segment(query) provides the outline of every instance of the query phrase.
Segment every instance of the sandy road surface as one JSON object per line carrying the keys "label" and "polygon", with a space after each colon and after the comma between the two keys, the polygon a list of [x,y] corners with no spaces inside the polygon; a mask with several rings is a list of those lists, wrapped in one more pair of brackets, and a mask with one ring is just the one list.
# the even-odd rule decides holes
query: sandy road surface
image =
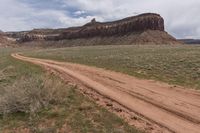
{"label": "sandy road surface", "polygon": [[65,73],[71,77],[74,78],[80,82],[96,91],[100,94],[122,105],[128,109],[135,112],[156,123],[161,126],[166,128],[170,131],[180,133],[200,133],[200,92],[188,89],[184,89],[179,87],[174,87],[170,85],[150,80],[141,80],[127,75],[98,68],[82,65],[70,63],[66,63],[49,60],[40,59],[25,57],[18,54],[11,54],[14,58],[33,63],[39,65],[46,66],[50,68],[60,72]]}

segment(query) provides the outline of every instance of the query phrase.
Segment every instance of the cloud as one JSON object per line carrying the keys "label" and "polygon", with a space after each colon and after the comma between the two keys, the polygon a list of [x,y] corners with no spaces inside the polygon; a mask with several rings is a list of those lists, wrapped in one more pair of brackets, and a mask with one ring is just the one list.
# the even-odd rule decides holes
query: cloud
{"label": "cloud", "polygon": [[125,17],[134,15],[146,12],[153,12],[161,14],[165,18],[166,30],[173,35],[178,38],[186,38],[191,37],[196,38],[200,38],[200,17],[198,14],[200,11],[200,1],[198,0],[147,0],[88,0],[37,0],[1,0],[0,11],[0,29],[5,31],[16,30],[27,30],[35,28],[54,28],[76,26],[85,24],[93,18],[95,18],[99,21],[110,21],[120,19]]}
{"label": "cloud", "polygon": [[[79,10],[72,11],[71,8],[68,7],[71,10],[65,10],[62,8],[67,8],[61,4],[60,3],[60,8],[58,5],[54,6],[57,0],[49,0],[53,2],[52,3],[48,1],[40,1],[44,5],[40,5],[40,7],[37,6],[37,1],[40,2],[37,0],[33,2],[30,1],[26,2],[18,0],[1,0],[0,11],[0,29],[4,31],[13,31],[30,30],[36,28],[60,28],[74,26],[78,26],[84,24],[88,22],[93,18],[97,18],[99,20],[104,21],[101,17],[93,15],[86,14],[86,12]],[[85,16],[82,15],[85,14]]]}
{"label": "cloud", "polygon": [[82,10],[83,11],[77,11],[73,13],[75,14],[73,15],[78,16],[86,14],[86,12]]}

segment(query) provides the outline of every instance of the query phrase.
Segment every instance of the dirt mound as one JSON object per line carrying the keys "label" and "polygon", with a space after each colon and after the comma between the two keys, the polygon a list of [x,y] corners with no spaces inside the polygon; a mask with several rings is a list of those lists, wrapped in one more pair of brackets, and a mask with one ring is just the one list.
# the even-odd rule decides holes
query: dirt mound
{"label": "dirt mound", "polygon": [[174,44],[181,43],[179,42],[173,37],[166,32],[161,31],[149,30],[147,31],[145,31],[140,34],[135,38],[135,42],[137,42],[139,44],[144,44],[148,43],[157,44]]}

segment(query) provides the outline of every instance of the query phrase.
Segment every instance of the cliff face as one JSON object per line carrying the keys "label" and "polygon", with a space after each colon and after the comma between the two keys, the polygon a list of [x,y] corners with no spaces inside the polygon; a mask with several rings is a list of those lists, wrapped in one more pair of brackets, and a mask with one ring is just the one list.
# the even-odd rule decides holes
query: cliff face
{"label": "cliff face", "polygon": [[156,14],[142,14],[142,15],[126,18],[122,20],[111,22],[103,23],[97,22],[93,20],[93,21],[87,24],[82,27],[80,27],[70,30],[66,30],[63,34],[62,32],[61,38],[68,39],[81,38],[85,38],[99,36],[110,36],[123,35],[131,33],[142,32],[148,30],[155,30],[164,31],[164,20],[160,15]]}
{"label": "cliff face", "polygon": [[[106,23],[97,22],[94,18],[91,22],[84,25],[80,27],[74,27],[63,29],[37,29],[27,32],[14,33],[10,33],[9,36],[15,37],[18,41],[22,42],[37,41],[50,41],[69,40],[84,39],[99,38],[120,37],[125,35],[126,36],[130,36],[128,35],[135,36],[139,36],[139,34],[141,34],[146,31],[156,31],[165,32],[164,29],[164,20],[160,15],[151,13],[145,13],[147,14],[142,14],[137,16],[129,17],[121,20],[110,22],[104,22]],[[169,34],[166,34],[165,41],[167,37],[170,40],[176,41],[177,40],[170,36],[166,36]],[[137,40],[135,37],[131,37],[135,39],[132,41]],[[147,39],[145,39],[149,41],[151,40]],[[154,39],[155,40],[153,37],[152,43]]]}

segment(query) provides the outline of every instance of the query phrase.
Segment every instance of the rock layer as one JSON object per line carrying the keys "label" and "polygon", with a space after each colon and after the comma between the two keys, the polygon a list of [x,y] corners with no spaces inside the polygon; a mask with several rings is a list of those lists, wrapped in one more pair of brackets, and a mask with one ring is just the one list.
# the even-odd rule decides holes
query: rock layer
{"label": "rock layer", "polygon": [[[132,39],[132,43],[137,43],[140,38],[135,38],[142,35],[143,43],[155,42],[158,43],[157,39],[162,41],[159,42],[171,43],[169,42],[171,41],[176,42],[176,39],[166,33],[164,29],[164,20],[160,15],[151,13],[145,13],[147,14],[142,14],[137,16],[129,17],[121,20],[110,22],[106,22],[104,23],[98,22],[94,19],[90,22],[80,27],[74,27],[63,29],[37,29],[27,32],[14,33],[10,33],[9,36],[15,37],[18,41],[22,42],[37,41],[49,41],[70,40],[82,39],[107,38],[111,38],[113,37],[120,38],[123,36],[132,36],[133,40]],[[146,32],[149,31],[159,31],[154,33],[162,32],[165,37],[160,37],[164,40],[159,39],[159,35],[153,35],[153,36],[149,34],[146,33],[151,33],[152,34],[152,32]],[[147,38],[146,40],[144,34],[145,34]]]}
{"label": "rock layer", "polygon": [[157,30],[164,31],[164,20],[160,15],[156,14],[152,14],[148,13],[150,14],[144,14],[137,16],[126,18],[118,21],[103,23],[92,21],[89,23],[81,27],[75,28],[70,30],[66,30],[62,35],[61,37],[65,39],[84,38],[99,36],[107,36],[124,35],[129,33],[146,31],[147,30]]}

